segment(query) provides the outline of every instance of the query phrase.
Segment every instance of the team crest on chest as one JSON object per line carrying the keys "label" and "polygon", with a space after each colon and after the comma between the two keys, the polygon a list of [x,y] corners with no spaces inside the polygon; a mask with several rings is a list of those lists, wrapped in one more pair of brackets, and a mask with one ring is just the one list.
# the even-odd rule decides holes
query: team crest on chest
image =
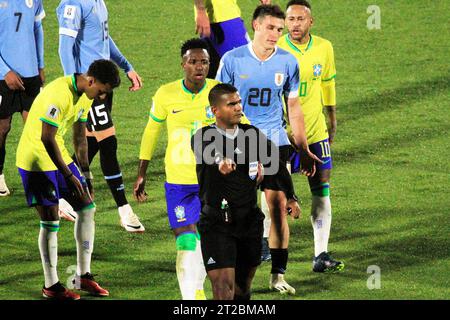
{"label": "team crest on chest", "polygon": [[322,65],[320,64],[315,64],[313,67],[313,73],[315,77],[317,77],[321,76],[322,72]]}
{"label": "team crest on chest", "polygon": [[284,73],[275,73],[275,83],[277,86],[281,86],[283,84],[284,80]]}
{"label": "team crest on chest", "polygon": [[211,106],[207,106],[205,109],[206,113],[206,117],[209,119],[215,118],[214,117],[214,115],[212,111]]}
{"label": "team crest on chest", "polygon": [[33,6],[33,1],[35,0],[25,0],[25,2],[28,8],[32,8]]}

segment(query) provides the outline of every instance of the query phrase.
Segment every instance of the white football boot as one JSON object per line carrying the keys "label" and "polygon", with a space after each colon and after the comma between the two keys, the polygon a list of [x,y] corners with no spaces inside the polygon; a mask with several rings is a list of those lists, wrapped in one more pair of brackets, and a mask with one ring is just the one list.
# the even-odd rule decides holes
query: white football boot
{"label": "white football boot", "polygon": [[295,289],[286,282],[283,274],[271,274],[271,279],[269,284],[269,288],[273,291],[277,291],[281,294],[287,294],[294,295],[296,291],[295,290]]}
{"label": "white football boot", "polygon": [[118,209],[120,217],[120,222],[122,227],[127,231],[133,233],[143,233],[145,230],[144,226],[143,226],[139,220],[138,216],[134,213],[130,205],[126,203],[126,205],[119,207]]}
{"label": "white football boot", "polygon": [[0,177],[0,196],[6,196],[10,195],[10,191],[7,186],[5,180],[4,174],[1,174]]}

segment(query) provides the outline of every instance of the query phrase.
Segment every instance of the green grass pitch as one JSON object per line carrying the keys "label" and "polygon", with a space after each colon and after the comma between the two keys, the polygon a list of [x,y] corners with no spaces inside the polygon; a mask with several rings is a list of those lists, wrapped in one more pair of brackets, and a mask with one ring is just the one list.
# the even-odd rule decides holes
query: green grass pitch
{"label": "green grass pitch", "polygon": [[[334,44],[337,68],[338,129],[333,151],[334,166],[331,185],[333,220],[329,249],[347,265],[343,274],[315,274],[310,271],[313,252],[312,228],[309,220],[310,196],[305,178],[297,175],[294,179],[298,195],[302,198],[303,216],[300,221],[290,221],[291,235],[287,281],[297,289],[296,296],[284,297],[268,291],[269,264],[264,262],[258,270],[253,283],[253,299],[449,299],[449,261],[450,201],[447,189],[450,185],[450,114],[450,84],[448,26],[449,1],[422,1],[316,0],[312,2],[315,21],[313,33],[329,39]],[[100,170],[98,157],[92,162],[97,204],[95,248],[92,269],[100,283],[110,290],[112,299],[180,299],[175,270],[175,243],[166,218],[163,186],[165,169],[163,165],[165,130],[161,135],[154,160],[149,167],[147,189],[150,201],[139,206],[132,197],[132,186],[136,177],[140,140],[147,118],[152,96],[160,85],[182,77],[179,54],[179,47],[183,41],[194,36],[193,1],[107,1],[110,17],[110,34],[144,80],[144,89],[135,93],[129,93],[126,78],[115,96],[114,117],[119,143],[119,158],[124,175],[128,199],[147,230],[143,235],[129,235],[119,226],[117,210]],[[16,115],[8,138],[5,171],[8,184],[14,191],[12,196],[0,199],[0,299],[40,299],[43,276],[37,243],[39,220],[34,210],[26,207],[23,189],[15,164],[15,150],[22,127],[20,116]],[[55,11],[59,0],[44,0],[47,16],[44,21],[47,82],[62,75],[58,54],[58,29]],[[62,221],[59,236],[59,255],[58,268],[60,279],[65,283],[76,260],[72,223]],[[367,30],[367,6],[375,4],[381,8],[381,30]],[[368,266],[377,265],[381,271],[381,288],[372,290],[367,288]],[[252,11],[257,1],[240,1],[243,16],[248,26]],[[210,283],[206,281],[206,294],[211,299]],[[284,6],[286,1],[273,1]]]}

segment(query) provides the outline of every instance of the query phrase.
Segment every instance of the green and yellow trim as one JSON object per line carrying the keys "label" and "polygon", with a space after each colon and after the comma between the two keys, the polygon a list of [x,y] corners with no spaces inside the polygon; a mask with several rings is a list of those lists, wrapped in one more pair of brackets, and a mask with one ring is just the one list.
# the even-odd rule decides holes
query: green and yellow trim
{"label": "green and yellow trim", "polygon": [[198,93],[194,93],[189,90],[185,85],[184,83],[184,79],[181,80],[181,85],[184,92],[191,95],[193,100],[197,95],[198,95],[206,88],[207,84],[207,83],[205,80],[204,86],[200,89]]}
{"label": "green and yellow trim", "polygon": [[327,197],[330,196],[330,184],[328,183],[321,183],[320,185],[314,186],[311,187],[311,192],[313,196],[323,197]]}
{"label": "green and yellow trim", "polygon": [[[295,45],[291,40],[288,33],[285,35],[286,41],[290,48],[297,52],[301,53],[303,56],[304,52]],[[307,46],[305,50],[305,52],[309,50],[312,47],[313,43],[313,37],[310,33],[310,39]]]}
{"label": "green and yellow trim", "polygon": [[330,81],[336,78],[336,74],[335,74],[331,77],[326,79],[323,79],[321,80],[325,82]]}
{"label": "green and yellow trim", "polygon": [[59,124],[56,123],[42,117],[39,118],[39,119],[44,122],[55,127],[59,128]]}
{"label": "green and yellow trim", "polygon": [[165,121],[165,119],[160,119],[155,116],[150,112],[149,115],[151,119],[159,123],[161,123]]}

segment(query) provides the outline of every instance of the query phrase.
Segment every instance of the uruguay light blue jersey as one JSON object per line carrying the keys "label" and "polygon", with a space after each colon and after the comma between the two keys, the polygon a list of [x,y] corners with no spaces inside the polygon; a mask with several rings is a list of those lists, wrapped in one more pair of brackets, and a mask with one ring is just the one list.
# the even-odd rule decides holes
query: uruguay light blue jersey
{"label": "uruguay light blue jersey", "polygon": [[276,145],[281,146],[290,144],[285,128],[283,113],[283,100],[285,96],[292,98],[298,97],[299,83],[299,68],[296,59],[293,55],[282,49],[276,47],[274,52],[266,61],[261,61],[254,52],[252,46],[252,42],[226,53],[221,60],[216,79],[224,83],[228,83],[233,85],[237,88],[242,99],[243,111],[252,124],[265,133]]}
{"label": "uruguay light blue jersey", "polygon": [[[85,73],[93,61],[100,59],[110,59],[117,63],[126,72],[132,70],[132,66],[120,52],[109,34],[108,23],[108,12],[105,4],[103,0],[62,0],[56,11],[58,16],[60,40],[60,54],[61,60],[65,74],[80,73]],[[62,41],[61,39],[67,40],[71,38],[73,42],[69,41]],[[65,36],[69,37],[68,39],[60,38]]]}
{"label": "uruguay light blue jersey", "polygon": [[5,75],[11,70],[15,72],[20,76],[25,78],[39,75],[39,68],[44,68],[43,51],[43,35],[41,21],[45,16],[42,0],[0,0],[0,80],[3,80]]}

